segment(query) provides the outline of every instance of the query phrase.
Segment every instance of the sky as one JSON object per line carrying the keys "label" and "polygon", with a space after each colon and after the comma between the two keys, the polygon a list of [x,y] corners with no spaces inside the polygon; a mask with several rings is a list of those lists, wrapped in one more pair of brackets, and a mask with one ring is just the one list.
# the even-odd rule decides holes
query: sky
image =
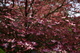
{"label": "sky", "polygon": [[[80,12],[80,3],[77,2],[77,0],[76,0],[69,2],[73,5],[72,6],[68,12],[69,13],[69,17],[75,17],[73,16],[77,17],[80,16],[80,13],[75,13],[78,12]],[[75,12],[73,11],[77,11]]]}

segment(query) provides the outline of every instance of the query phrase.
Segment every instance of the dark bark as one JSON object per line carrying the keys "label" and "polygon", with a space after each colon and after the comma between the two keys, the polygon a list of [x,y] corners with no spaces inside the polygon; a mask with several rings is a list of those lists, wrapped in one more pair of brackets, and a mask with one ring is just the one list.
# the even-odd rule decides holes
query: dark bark
{"label": "dark bark", "polygon": [[31,16],[33,17],[34,12],[33,9],[32,4],[33,6],[34,0],[32,0],[31,4],[30,4],[32,8],[32,12]]}
{"label": "dark bark", "polygon": [[28,1],[26,0],[25,3],[25,16],[27,16],[28,12],[27,13]]}
{"label": "dark bark", "polygon": [[6,0],[5,1],[5,6],[6,4]]}
{"label": "dark bark", "polygon": [[13,6],[14,8],[14,0],[12,0],[13,4],[12,8]]}

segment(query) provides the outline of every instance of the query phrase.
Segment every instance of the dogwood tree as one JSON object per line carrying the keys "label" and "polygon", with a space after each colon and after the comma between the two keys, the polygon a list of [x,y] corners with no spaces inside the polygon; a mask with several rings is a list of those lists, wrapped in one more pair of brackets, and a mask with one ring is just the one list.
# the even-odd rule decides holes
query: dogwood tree
{"label": "dogwood tree", "polygon": [[32,51],[36,53],[40,53],[38,52],[44,53],[53,51],[65,53],[79,53],[80,51],[80,17],[68,17],[68,10],[72,7],[72,3],[71,5],[70,0],[5,0],[4,3],[5,1],[5,6],[1,6],[0,9],[0,48],[1,48],[5,51],[7,52],[5,53],[31,53],[31,51]]}

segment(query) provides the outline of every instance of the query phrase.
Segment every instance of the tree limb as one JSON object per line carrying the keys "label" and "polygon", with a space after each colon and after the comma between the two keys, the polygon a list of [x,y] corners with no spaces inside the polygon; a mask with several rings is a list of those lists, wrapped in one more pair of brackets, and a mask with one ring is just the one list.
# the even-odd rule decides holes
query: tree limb
{"label": "tree limb", "polygon": [[55,12],[56,12],[56,10],[60,9],[63,5],[64,7],[63,3],[64,5],[65,0],[64,0],[61,6],[56,8],[55,10],[51,12],[44,16],[45,18],[51,14]]}

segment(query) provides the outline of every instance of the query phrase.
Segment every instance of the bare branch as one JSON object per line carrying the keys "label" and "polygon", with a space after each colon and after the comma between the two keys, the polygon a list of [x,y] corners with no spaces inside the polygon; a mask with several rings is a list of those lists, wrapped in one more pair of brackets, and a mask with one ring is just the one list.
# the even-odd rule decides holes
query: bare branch
{"label": "bare branch", "polygon": [[51,14],[55,12],[56,12],[56,10],[60,9],[63,5],[64,7],[63,3],[64,5],[65,0],[64,0],[61,6],[56,8],[55,10],[51,12],[44,16],[45,18]]}
{"label": "bare branch", "polygon": [[27,16],[28,12],[27,11],[28,1],[26,0],[25,3],[25,16]]}

